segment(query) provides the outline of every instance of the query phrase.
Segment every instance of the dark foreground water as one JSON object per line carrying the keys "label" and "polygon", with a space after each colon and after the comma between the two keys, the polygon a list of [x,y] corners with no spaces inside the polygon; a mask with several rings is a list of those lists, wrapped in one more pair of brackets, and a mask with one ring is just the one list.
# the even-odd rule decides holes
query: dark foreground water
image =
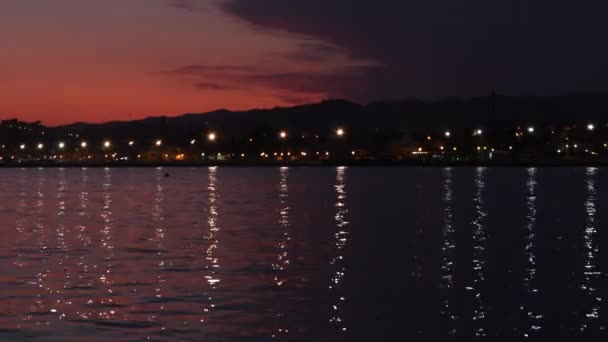
{"label": "dark foreground water", "polygon": [[351,341],[455,339],[478,335],[497,339],[550,341],[568,336],[607,336],[604,300],[608,300],[608,170],[593,168],[227,168],[148,169],[0,169],[0,340],[91,341],[183,340],[214,341]]}

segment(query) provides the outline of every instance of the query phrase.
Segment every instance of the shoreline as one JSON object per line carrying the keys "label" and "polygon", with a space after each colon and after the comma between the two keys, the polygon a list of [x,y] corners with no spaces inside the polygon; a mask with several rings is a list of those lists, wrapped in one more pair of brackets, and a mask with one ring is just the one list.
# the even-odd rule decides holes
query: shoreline
{"label": "shoreline", "polygon": [[586,160],[554,160],[547,159],[543,160],[516,160],[452,161],[432,161],[410,160],[405,161],[375,160],[295,161],[211,161],[189,162],[172,162],[152,163],[142,162],[138,163],[126,162],[50,162],[12,162],[0,164],[0,169],[5,168],[104,168],[108,167],[125,168],[177,167],[212,167],[216,166],[227,167],[240,167],[244,168],[257,167],[334,167],[342,166],[353,167],[597,167],[608,166],[608,159]]}

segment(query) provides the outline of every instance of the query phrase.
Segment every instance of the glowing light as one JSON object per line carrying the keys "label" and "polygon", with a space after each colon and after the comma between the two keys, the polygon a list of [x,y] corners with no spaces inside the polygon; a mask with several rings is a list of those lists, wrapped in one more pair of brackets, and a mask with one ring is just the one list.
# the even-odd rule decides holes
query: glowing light
{"label": "glowing light", "polygon": [[216,134],[214,133],[209,133],[208,136],[208,140],[212,142],[216,140],[217,138]]}
{"label": "glowing light", "polygon": [[109,141],[105,141],[104,143],[104,147],[107,148],[111,147],[111,142]]}
{"label": "glowing light", "polygon": [[351,153],[353,156],[357,154],[355,153],[357,152],[353,151]]}
{"label": "glowing light", "polygon": [[156,146],[160,147],[162,144],[163,143],[162,140],[157,140],[155,144],[156,144]]}
{"label": "glowing light", "polygon": [[85,141],[81,142],[81,144],[80,144],[82,148],[86,148],[88,146],[87,142],[83,142]]}
{"label": "glowing light", "polygon": [[418,150],[418,152],[422,152],[423,151],[422,147],[419,147]]}
{"label": "glowing light", "polygon": [[587,126],[587,130],[592,131],[596,128],[595,127],[593,124],[588,124]]}
{"label": "glowing light", "polygon": [[440,150],[444,151],[442,150],[444,150],[444,146],[440,146]]}
{"label": "glowing light", "polygon": [[344,129],[340,128],[339,127],[336,131],[337,136],[340,137],[344,136],[345,134],[345,133]]}
{"label": "glowing light", "polygon": [[559,154],[561,154],[562,153],[561,149],[558,149],[557,152]]}
{"label": "glowing light", "polygon": [[65,143],[63,142],[59,142],[58,147],[60,148],[58,149],[63,149],[65,147]]}
{"label": "glowing light", "polygon": [[429,141],[433,139],[432,138],[431,136],[427,136],[427,140]]}
{"label": "glowing light", "polygon": [[20,144],[20,149],[23,150],[27,147],[25,146],[27,145],[23,144],[21,146]]}
{"label": "glowing light", "polygon": [[282,139],[286,139],[287,137],[287,132],[283,131],[282,130],[279,134],[280,138]]}
{"label": "glowing light", "polygon": [[196,141],[194,138],[193,141],[192,139],[190,143],[192,144],[190,145],[194,145],[196,142]]}
{"label": "glowing light", "polygon": [[38,144],[37,148],[41,150],[42,148],[43,150],[44,146],[41,142],[40,144]]}
{"label": "glowing light", "polygon": [[132,146],[136,143],[134,141],[129,141],[129,146]]}
{"label": "glowing light", "polygon": [[301,152],[301,156],[307,156],[307,153],[305,152]]}
{"label": "glowing light", "polygon": [[479,129],[477,129],[474,133],[474,135],[479,135],[477,136],[482,135],[483,135],[483,130]]}
{"label": "glowing light", "polygon": [[527,128],[529,129],[527,129],[529,133],[533,133],[535,132],[535,128],[531,126],[529,127]]}
{"label": "glowing light", "polygon": [[446,131],[445,134],[445,136],[449,138],[451,136],[451,132],[450,131]]}

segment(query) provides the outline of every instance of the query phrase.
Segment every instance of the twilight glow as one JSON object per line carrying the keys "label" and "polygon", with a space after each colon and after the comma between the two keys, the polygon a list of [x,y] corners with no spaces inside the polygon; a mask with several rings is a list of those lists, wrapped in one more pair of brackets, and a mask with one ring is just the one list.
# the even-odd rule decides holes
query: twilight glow
{"label": "twilight glow", "polygon": [[556,95],[573,92],[608,91],[608,50],[603,42],[608,30],[604,15],[608,9],[607,2],[588,2],[582,5],[574,0],[503,0],[471,2],[404,0],[110,0],[2,0],[0,4],[0,40],[3,44],[0,59],[0,118],[17,118],[30,121],[39,120],[51,125],[80,121],[98,122],[223,109],[245,109],[307,103],[330,97],[366,102],[373,100],[486,95],[491,89],[510,94]]}
{"label": "twilight glow", "polygon": [[[163,0],[86,0],[5,0],[0,3],[0,41],[4,42],[0,59],[0,96],[0,118],[17,117],[24,120],[40,120],[48,124],[60,124],[75,121],[89,121],[93,122],[144,117],[150,115],[175,115],[187,112],[202,112],[219,108],[244,109],[317,101],[329,95],[324,89],[316,87],[316,80],[328,76],[337,69],[355,67],[359,62],[350,60],[345,51],[320,40],[278,31],[261,30],[225,12],[220,1],[200,1],[195,4]],[[297,58],[307,48],[328,50],[318,59]],[[291,77],[306,79],[289,83]]]}

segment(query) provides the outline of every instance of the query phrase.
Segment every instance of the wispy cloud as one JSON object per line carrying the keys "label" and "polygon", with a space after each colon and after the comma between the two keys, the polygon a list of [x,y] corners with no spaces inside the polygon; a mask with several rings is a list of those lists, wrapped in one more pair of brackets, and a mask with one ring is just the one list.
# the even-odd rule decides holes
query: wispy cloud
{"label": "wispy cloud", "polygon": [[322,97],[344,97],[362,92],[365,78],[371,66],[352,66],[314,71],[274,70],[251,66],[217,65],[187,65],[170,70],[168,74],[178,77],[185,77],[192,80],[193,86],[199,89],[208,90],[249,89],[261,89],[265,92],[275,94],[285,101],[300,103],[302,99],[308,99]]}

